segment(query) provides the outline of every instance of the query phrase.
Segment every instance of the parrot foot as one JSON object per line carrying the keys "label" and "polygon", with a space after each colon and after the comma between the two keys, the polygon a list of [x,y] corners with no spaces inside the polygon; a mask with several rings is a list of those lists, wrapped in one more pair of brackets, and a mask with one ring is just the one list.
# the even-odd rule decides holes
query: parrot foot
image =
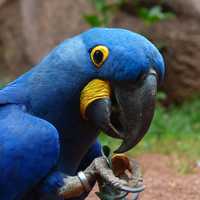
{"label": "parrot foot", "polygon": [[110,168],[114,174],[114,175],[120,179],[120,181],[125,181],[126,183],[119,186],[106,181],[106,180],[101,178],[101,176],[98,180],[98,183],[100,192],[96,193],[98,197],[102,200],[109,200],[120,199],[124,200],[128,198],[125,197],[130,193],[129,198],[133,199],[134,200],[138,199],[139,193],[143,191],[145,187],[144,188],[142,176],[140,171],[140,167],[137,161],[133,159],[128,158],[125,154],[114,154],[114,156],[111,155],[110,150],[109,148],[105,147],[104,147],[102,151],[102,153]]}
{"label": "parrot foot", "polygon": [[86,170],[82,172],[79,172],[77,176],[68,176],[63,179],[64,184],[58,191],[59,196],[61,196],[67,199],[68,198],[77,197],[81,195],[82,193],[91,191],[92,187],[91,186],[96,180],[101,179],[108,183],[113,187],[119,189],[117,190],[121,190],[125,187],[129,185],[127,181],[115,176],[112,170],[109,166],[105,157],[98,157],[100,158],[96,158]]}

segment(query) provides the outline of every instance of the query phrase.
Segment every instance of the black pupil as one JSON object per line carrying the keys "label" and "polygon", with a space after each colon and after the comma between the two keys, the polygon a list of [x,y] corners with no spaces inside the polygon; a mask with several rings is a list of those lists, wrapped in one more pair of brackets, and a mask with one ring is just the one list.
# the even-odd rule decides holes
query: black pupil
{"label": "black pupil", "polygon": [[96,64],[100,64],[102,62],[103,58],[103,54],[100,50],[96,50],[93,56],[93,58]]}

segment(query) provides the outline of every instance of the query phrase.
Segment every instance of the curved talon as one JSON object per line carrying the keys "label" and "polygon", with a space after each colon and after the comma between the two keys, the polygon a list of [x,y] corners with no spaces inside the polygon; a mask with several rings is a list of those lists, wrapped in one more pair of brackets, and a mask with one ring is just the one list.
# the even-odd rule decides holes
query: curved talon
{"label": "curved talon", "polygon": [[128,186],[123,186],[122,185],[121,190],[125,192],[135,193],[139,193],[143,191],[144,191],[145,187],[145,186],[142,185],[142,186],[135,188],[137,187],[133,188],[132,188]]}

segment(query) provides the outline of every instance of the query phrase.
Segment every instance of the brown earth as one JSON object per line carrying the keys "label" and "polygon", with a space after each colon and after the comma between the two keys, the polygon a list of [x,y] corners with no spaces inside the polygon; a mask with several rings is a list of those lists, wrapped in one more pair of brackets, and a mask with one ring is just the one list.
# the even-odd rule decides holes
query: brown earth
{"label": "brown earth", "polygon": [[[148,155],[144,155],[139,158],[138,159],[140,163],[143,170],[144,180],[146,188],[139,199],[144,200],[200,200],[200,169],[195,168],[191,174],[182,175],[177,172],[176,168],[172,167],[172,163],[174,163],[174,158],[172,157],[156,154],[150,154]],[[97,190],[97,186],[86,200],[94,200],[98,199],[94,193],[95,190]]]}

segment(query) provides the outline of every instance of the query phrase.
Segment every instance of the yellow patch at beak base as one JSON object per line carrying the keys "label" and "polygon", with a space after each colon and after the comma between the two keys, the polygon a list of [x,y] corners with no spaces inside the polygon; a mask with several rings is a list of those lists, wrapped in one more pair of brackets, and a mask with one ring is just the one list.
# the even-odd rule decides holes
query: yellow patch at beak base
{"label": "yellow patch at beak base", "polygon": [[100,99],[106,98],[110,98],[111,92],[111,90],[109,82],[107,81],[102,80],[98,79],[93,79],[95,80],[90,81],[83,89],[81,92],[80,99],[80,111],[83,118],[86,118],[85,113],[88,106],[90,104],[94,101]]}

